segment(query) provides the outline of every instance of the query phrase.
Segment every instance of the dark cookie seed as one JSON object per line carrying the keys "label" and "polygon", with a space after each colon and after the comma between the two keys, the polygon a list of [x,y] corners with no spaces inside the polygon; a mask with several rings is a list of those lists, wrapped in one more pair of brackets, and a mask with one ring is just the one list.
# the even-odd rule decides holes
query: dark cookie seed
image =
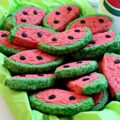
{"label": "dark cookie seed", "polygon": [[67,10],[71,11],[73,9],[71,7],[67,7]]}
{"label": "dark cookie seed", "polygon": [[73,30],[76,32],[80,32],[80,30],[78,29]]}
{"label": "dark cookie seed", "polygon": [[25,56],[20,56],[20,60],[25,60],[26,59]]}
{"label": "dark cookie seed", "polygon": [[85,81],[89,80],[89,78],[83,78],[83,81]]}
{"label": "dark cookie seed", "polygon": [[7,37],[7,35],[8,34],[4,33],[0,36],[5,37]]}
{"label": "dark cookie seed", "polygon": [[61,13],[57,11],[56,12],[55,14],[57,15],[60,15]]}
{"label": "dark cookie seed", "polygon": [[66,68],[71,67],[69,65],[65,65],[62,67]]}
{"label": "dark cookie seed", "polygon": [[57,38],[52,38],[52,41],[57,41]]}
{"label": "dark cookie seed", "polygon": [[22,33],[22,37],[27,37],[27,34],[26,33]]}
{"label": "dark cookie seed", "polygon": [[105,35],[106,38],[111,38],[111,36],[109,35]]}
{"label": "dark cookie seed", "polygon": [[40,56],[35,57],[39,60],[40,60],[44,59]]}
{"label": "dark cookie seed", "polygon": [[68,36],[69,39],[73,40],[75,38],[72,36]]}
{"label": "dark cookie seed", "polygon": [[69,100],[75,100],[77,98],[75,96],[71,96],[70,95]]}
{"label": "dark cookie seed", "polygon": [[50,94],[49,99],[53,99],[57,97],[55,95],[51,95]]}
{"label": "dark cookie seed", "polygon": [[29,14],[25,11],[23,11],[23,14],[25,15]]}
{"label": "dark cookie seed", "polygon": [[27,22],[26,19],[21,19],[21,22]]}
{"label": "dark cookie seed", "polygon": [[35,14],[33,15],[35,15],[39,14],[38,13],[35,9],[33,13]]}
{"label": "dark cookie seed", "polygon": [[57,24],[60,22],[58,20],[54,20],[54,23]]}
{"label": "dark cookie seed", "polygon": [[85,20],[81,20],[80,23],[82,24],[86,23]]}
{"label": "dark cookie seed", "polygon": [[118,59],[114,61],[115,64],[119,64],[120,63],[120,59]]}
{"label": "dark cookie seed", "polygon": [[92,40],[88,43],[90,44],[94,44],[97,43],[93,40]]}
{"label": "dark cookie seed", "polygon": [[104,20],[102,19],[97,20],[101,23],[104,23]]}
{"label": "dark cookie seed", "polygon": [[42,37],[42,33],[40,32],[39,32],[36,34],[40,37]]}

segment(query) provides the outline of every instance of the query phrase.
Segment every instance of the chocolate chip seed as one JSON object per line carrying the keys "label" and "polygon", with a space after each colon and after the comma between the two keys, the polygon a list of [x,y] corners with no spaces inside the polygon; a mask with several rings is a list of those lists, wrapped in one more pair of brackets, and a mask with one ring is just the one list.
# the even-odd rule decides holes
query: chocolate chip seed
{"label": "chocolate chip seed", "polygon": [[55,95],[51,95],[50,94],[49,99],[53,99],[57,97]]}
{"label": "chocolate chip seed", "polygon": [[118,59],[114,61],[115,64],[119,64],[120,63],[120,59]]}
{"label": "chocolate chip seed", "polygon": [[44,59],[40,56],[35,57],[39,60],[40,60]]}
{"label": "chocolate chip seed", "polygon": [[27,34],[26,33],[22,33],[22,37],[27,37]]}
{"label": "chocolate chip seed", "polygon": [[23,11],[23,14],[25,15],[29,14],[25,11]]}
{"label": "chocolate chip seed", "polygon": [[39,14],[38,13],[35,9],[33,13],[35,14],[33,15],[35,15]]}
{"label": "chocolate chip seed", "polygon": [[86,23],[85,20],[81,20],[80,23],[82,24]]}
{"label": "chocolate chip seed", "polygon": [[20,60],[25,60],[26,59],[25,56],[20,56]]}
{"label": "chocolate chip seed", "polygon": [[109,35],[105,35],[106,38],[111,38],[111,36]]}
{"label": "chocolate chip seed", "polygon": [[104,23],[104,20],[102,19],[97,20],[101,23]]}
{"label": "chocolate chip seed", "polygon": [[90,44],[94,44],[97,43],[93,40],[92,40],[88,43]]}
{"label": "chocolate chip seed", "polygon": [[71,67],[69,65],[65,65],[62,67],[66,68]]}
{"label": "chocolate chip seed", "polygon": [[71,11],[73,9],[71,7],[67,7],[67,10]]}
{"label": "chocolate chip seed", "polygon": [[83,81],[85,81],[89,80],[89,78],[83,78]]}
{"label": "chocolate chip seed", "polygon": [[21,19],[21,22],[27,22],[26,19]]}
{"label": "chocolate chip seed", "polygon": [[57,38],[52,38],[52,41],[57,41]]}
{"label": "chocolate chip seed", "polygon": [[54,23],[57,24],[60,22],[58,20],[54,20]]}
{"label": "chocolate chip seed", "polygon": [[75,100],[77,98],[75,96],[71,96],[70,95],[69,100]]}
{"label": "chocolate chip seed", "polygon": [[75,38],[72,36],[68,36],[69,39],[73,40]]}
{"label": "chocolate chip seed", "polygon": [[8,34],[4,33],[0,36],[5,37],[7,37],[7,35]]}
{"label": "chocolate chip seed", "polygon": [[40,32],[39,32],[36,34],[40,37],[42,37],[43,34]]}
{"label": "chocolate chip seed", "polygon": [[76,32],[80,32],[80,30],[78,29],[73,30]]}
{"label": "chocolate chip seed", "polygon": [[56,10],[56,15],[60,15],[61,13],[57,11]]}

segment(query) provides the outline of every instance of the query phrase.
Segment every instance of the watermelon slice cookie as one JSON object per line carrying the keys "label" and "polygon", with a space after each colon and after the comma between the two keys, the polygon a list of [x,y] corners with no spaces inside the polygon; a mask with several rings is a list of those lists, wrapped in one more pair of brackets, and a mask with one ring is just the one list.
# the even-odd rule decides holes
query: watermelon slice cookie
{"label": "watermelon slice cookie", "polygon": [[70,91],[59,89],[50,89],[46,90],[40,91],[36,93],[31,96],[30,97],[30,103],[32,107],[44,113],[52,114],[57,115],[72,115],[77,113],[80,112],[89,110],[93,105],[93,101],[91,97],[84,96],[80,95],[78,95],[75,93]]}
{"label": "watermelon slice cookie", "polygon": [[120,49],[120,33],[108,32],[103,32],[105,33],[101,33],[94,35],[93,36],[93,37],[91,41],[89,43],[84,49],[79,52],[78,52],[75,54],[71,55],[72,58],[76,60],[85,59],[93,59],[100,58],[107,52],[118,52]]}
{"label": "watermelon slice cookie", "polygon": [[80,61],[68,63],[60,66],[55,70],[55,74],[57,78],[61,79],[65,78],[66,79],[71,78],[78,77],[91,72],[95,71],[98,67],[98,63],[96,61],[88,60],[82,60],[84,61]]}
{"label": "watermelon slice cookie", "polygon": [[99,93],[97,93],[90,96],[92,97],[94,101],[94,106],[89,110],[93,111],[97,111],[102,109],[108,101],[108,99],[109,95],[107,90],[104,90]]}
{"label": "watermelon slice cookie", "polygon": [[15,76],[14,76],[10,78],[9,78],[6,80],[5,85],[7,85],[9,87],[13,89],[22,90],[34,90],[48,88],[54,86],[55,82],[55,79],[54,74],[23,74]]}
{"label": "watermelon slice cookie", "polygon": [[44,26],[54,29],[60,32],[64,30],[69,22],[70,22],[76,18],[80,16],[80,11],[79,7],[71,5],[64,5],[66,6],[61,6],[57,8],[51,12],[44,18],[43,22]]}
{"label": "watermelon slice cookie", "polygon": [[94,34],[108,31],[112,26],[112,19],[110,17],[103,15],[94,15],[90,16],[81,18],[79,18],[70,23],[69,24],[66,29],[72,29],[78,27],[85,27],[85,26],[89,28],[92,32]]}
{"label": "watermelon slice cookie", "polygon": [[75,79],[74,80],[67,83],[67,87],[71,90],[75,92],[77,94],[89,94],[98,93],[103,90],[107,88],[108,84],[106,78],[105,79],[104,75],[97,73],[92,73],[88,75],[86,75],[86,76]]}
{"label": "watermelon slice cookie", "polygon": [[42,39],[46,39],[45,38],[55,34],[55,32],[54,31],[47,28],[46,28],[39,26],[25,24],[21,24],[19,25],[18,25],[11,30],[9,38],[9,41],[14,44],[19,45],[30,48],[37,48],[37,46],[38,42],[40,42],[44,40]]}
{"label": "watermelon slice cookie", "polygon": [[46,13],[40,8],[36,6],[30,5],[26,5],[28,6],[24,6],[20,8],[19,8],[15,11],[9,14],[6,20],[5,24],[5,28],[9,30],[13,27],[14,27],[18,24],[29,24],[36,25],[40,25]]}
{"label": "watermelon slice cookie", "polygon": [[120,72],[120,55],[115,54],[111,53],[106,53],[102,61],[102,69],[103,73],[108,81],[109,89],[110,92],[113,97],[114,97],[118,100],[120,100],[120,80],[119,78],[120,74],[119,76]]}
{"label": "watermelon slice cookie", "polygon": [[12,44],[8,41],[8,38],[9,32],[7,31],[0,30],[0,52],[1,52],[7,55],[12,55],[24,50],[28,49],[27,48],[19,46]]}
{"label": "watermelon slice cookie", "polygon": [[69,30],[68,30],[55,35],[50,36],[49,38],[43,40],[43,44],[42,42],[39,43],[38,48],[44,52],[54,55],[62,55],[70,53],[75,52],[82,49],[83,48],[88,44],[92,37],[92,35],[91,31],[87,28],[77,28]]}
{"label": "watermelon slice cookie", "polygon": [[37,49],[33,50],[27,50],[14,55],[8,58],[6,56],[5,60],[5,64],[6,68],[12,72],[20,74],[21,73],[42,73],[50,71],[52,71],[58,66],[62,64],[63,60],[62,58],[57,58],[59,57],[49,55],[40,51]]}

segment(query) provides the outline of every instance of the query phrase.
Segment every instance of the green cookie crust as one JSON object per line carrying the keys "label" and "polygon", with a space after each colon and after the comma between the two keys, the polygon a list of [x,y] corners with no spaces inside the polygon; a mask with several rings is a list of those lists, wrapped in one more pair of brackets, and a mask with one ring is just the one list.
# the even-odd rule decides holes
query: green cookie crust
{"label": "green cookie crust", "polygon": [[46,113],[56,115],[73,115],[78,113],[79,112],[87,111],[88,110],[92,107],[94,103],[93,104],[93,99],[91,98],[87,98],[87,99],[82,101],[82,102],[74,104],[70,104],[64,105],[53,104],[47,103],[43,101],[38,100],[40,99],[35,98],[34,94],[33,96],[31,96],[29,97],[31,106],[33,107],[31,108],[34,108],[44,113]]}
{"label": "green cookie crust", "polygon": [[[96,46],[85,48],[82,50],[76,53],[70,55],[70,58],[74,60],[89,59],[93,59],[100,58],[107,52],[111,53],[114,52],[118,52],[120,49],[120,33],[116,33],[116,39],[115,37],[114,41],[104,44]],[[69,55],[68,56],[69,58]]]}
{"label": "green cookie crust", "polygon": [[72,24],[79,20],[80,19],[92,16],[103,16],[108,17],[113,23],[114,21],[115,20],[111,17],[106,15],[100,14],[92,14],[94,15],[83,16],[85,17],[80,17],[74,20],[67,25],[66,30],[69,30]]}
{"label": "green cookie crust", "polygon": [[87,95],[91,94],[98,93],[103,90],[105,90],[108,86],[108,84],[106,78],[105,79],[104,75],[98,73],[94,73],[100,76],[100,78],[92,82],[88,85],[82,87],[82,90],[83,94],[87,94]]}
{"label": "green cookie crust", "polygon": [[104,94],[102,100],[95,106],[90,109],[92,111],[96,111],[100,110],[104,107],[108,100],[109,95],[107,90],[104,90]]}
{"label": "green cookie crust", "polygon": [[55,70],[56,66],[57,67],[63,63],[63,58],[60,58],[56,60],[51,62],[38,65],[23,64],[19,63],[20,62],[15,62],[15,61],[11,59],[6,57],[5,59],[4,66],[10,71],[14,73],[19,73],[17,74],[25,73],[23,74],[32,73],[36,73],[34,74],[39,73],[49,72]]}
{"label": "green cookie crust", "polygon": [[67,54],[69,53],[76,52],[80,50],[86,46],[87,43],[88,45],[88,43],[91,39],[92,38],[92,34],[90,30],[86,27],[85,28],[86,32],[86,36],[81,39],[77,42],[67,45],[63,46],[51,46],[47,44],[43,43],[39,43],[38,46],[39,49],[44,52],[50,54],[55,55],[59,55],[57,56]]}
{"label": "green cookie crust", "polygon": [[16,33],[19,28],[24,27],[37,28],[45,29],[46,30],[56,33],[56,32],[48,28],[47,28],[40,26],[33,25],[27,24],[18,24],[20,25],[16,25],[16,27],[15,27],[12,29],[11,29],[9,37],[9,42],[14,42],[14,38],[16,37]]}
{"label": "green cookie crust", "polygon": [[68,68],[62,69],[56,69],[55,72],[56,78],[61,79],[67,79],[81,76],[89,73],[95,71],[98,67],[98,63],[95,61],[90,61],[92,62],[83,66],[77,67]]}
{"label": "green cookie crust", "polygon": [[15,50],[17,49],[10,48],[4,45],[0,44],[0,52],[1,52],[6,55],[10,56],[17,53],[21,52],[23,50]]}
{"label": "green cookie crust", "polygon": [[4,28],[8,30],[9,30],[16,26],[17,25],[16,21],[15,16],[18,12],[27,7],[36,7],[40,9],[46,13],[46,11],[42,9],[38,6],[34,5],[25,5],[19,8],[13,12],[10,13],[7,17],[5,21]]}
{"label": "green cookie crust", "polygon": [[46,77],[42,78],[10,78],[5,81],[5,85],[9,87],[10,88],[18,90],[34,90],[48,88],[54,86],[56,78],[55,80],[55,77],[51,76],[53,77],[48,77],[44,78]]}

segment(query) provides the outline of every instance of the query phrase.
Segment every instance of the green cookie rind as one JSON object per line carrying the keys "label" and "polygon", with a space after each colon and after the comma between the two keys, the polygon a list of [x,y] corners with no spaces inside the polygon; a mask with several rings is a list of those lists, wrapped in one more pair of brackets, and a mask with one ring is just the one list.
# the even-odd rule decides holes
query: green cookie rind
{"label": "green cookie rind", "polygon": [[42,9],[38,6],[34,5],[25,5],[19,8],[13,12],[10,13],[7,17],[5,21],[4,28],[8,30],[9,30],[17,25],[16,21],[15,16],[19,11],[27,7],[36,7],[40,9],[46,13],[46,11]]}
{"label": "green cookie rind", "polygon": [[85,28],[86,32],[86,36],[81,39],[77,42],[67,45],[63,46],[52,46],[44,43],[40,43],[38,44],[38,48],[42,51],[46,53],[54,55],[59,55],[57,56],[67,54],[69,53],[76,52],[80,50],[86,46],[86,44],[88,44],[92,37],[92,34],[90,30],[86,27]]}
{"label": "green cookie rind", "polygon": [[104,90],[104,94],[102,100],[95,106],[90,109],[90,111],[96,111],[100,110],[104,107],[108,100],[109,96],[108,91],[106,90]]}
{"label": "green cookie rind", "polygon": [[11,29],[9,37],[9,41],[12,42],[13,42],[15,37],[16,37],[16,33],[19,28],[24,27],[37,28],[45,29],[46,30],[50,31],[54,33],[57,33],[55,31],[48,28],[47,28],[40,26],[33,25],[27,24],[18,24],[20,25],[16,25],[16,27],[15,27],[12,29]]}
{"label": "green cookie rind", "polygon": [[98,63],[96,61],[92,61],[92,62],[83,66],[77,67],[67,68],[63,69],[65,68],[61,69],[57,69],[55,70],[55,74],[56,78],[60,79],[64,79],[69,78],[67,79],[71,78],[78,77],[89,73],[95,71],[98,67]]}
{"label": "green cookie rind", "polygon": [[120,49],[120,33],[116,33],[116,39],[115,37],[114,41],[104,44],[96,46],[85,48],[79,52],[69,55],[71,56],[69,57],[75,60],[88,59],[93,59],[102,57],[106,52],[110,52],[108,53],[114,52],[118,52]]}
{"label": "green cookie rind", "polygon": [[6,80],[5,85],[9,87],[10,88],[20,90],[34,90],[48,88],[54,86],[55,82],[55,77],[47,77],[43,78],[10,78]]}
{"label": "green cookie rind", "polygon": [[87,98],[87,99],[82,101],[82,102],[74,104],[70,104],[64,105],[53,104],[47,103],[43,101],[38,100],[40,99],[35,98],[34,94],[33,96],[31,96],[29,97],[31,106],[33,107],[31,108],[34,108],[44,113],[47,113],[55,115],[73,115],[79,112],[87,111],[88,110],[92,107],[94,103],[92,98]]}
{"label": "green cookie rind", "polygon": [[4,54],[9,56],[20,52],[23,50],[18,50],[11,48],[8,47],[4,45],[0,44],[0,52],[2,52]]}
{"label": "green cookie rind", "polygon": [[51,61],[51,62],[38,65],[23,64],[18,62],[15,62],[15,61],[11,59],[6,57],[5,60],[4,65],[9,71],[20,74],[25,73],[23,74],[27,73],[25,74],[30,73],[40,73],[49,72],[55,70],[55,68],[62,64],[63,62],[63,58],[60,58],[54,61]]}
{"label": "green cookie rind", "polygon": [[82,87],[82,90],[83,94],[87,94],[88,95],[96,93],[98,93],[103,90],[107,89],[108,85],[106,78],[105,79],[104,75],[98,73],[94,73],[100,76],[100,78],[92,82],[88,85]]}
{"label": "green cookie rind", "polygon": [[119,102],[120,100],[120,92],[117,92],[114,96]]}
{"label": "green cookie rind", "polygon": [[115,20],[111,17],[106,15],[100,14],[92,14],[94,15],[89,15],[82,17],[80,17],[74,20],[67,25],[66,30],[69,30],[72,24],[79,20],[80,19],[92,16],[103,16],[108,17],[113,23],[114,21]]}

